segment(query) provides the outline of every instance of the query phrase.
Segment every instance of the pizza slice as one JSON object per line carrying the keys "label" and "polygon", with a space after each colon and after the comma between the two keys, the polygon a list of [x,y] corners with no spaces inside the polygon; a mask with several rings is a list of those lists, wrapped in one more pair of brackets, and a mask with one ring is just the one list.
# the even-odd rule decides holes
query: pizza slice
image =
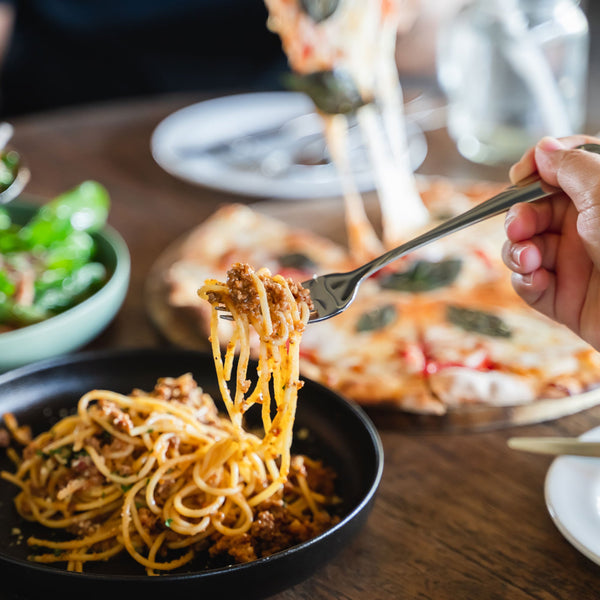
{"label": "pizza slice", "polygon": [[[152,270],[147,282],[146,298],[148,309],[154,321],[171,339],[186,347],[205,346],[210,327],[210,308],[197,297],[198,283],[210,278],[223,279],[232,264],[238,262],[267,268],[274,274],[280,274],[300,282],[320,273],[349,270],[351,266],[346,249],[307,230],[296,228],[240,204],[229,204],[222,207],[165,253]],[[224,320],[220,326],[225,330],[230,326]]]}
{"label": "pizza slice", "polygon": [[349,309],[332,319],[309,325],[304,335],[301,350],[301,373],[330,387],[347,397],[367,407],[400,409],[418,413],[443,414],[446,410],[445,405],[430,392],[424,370],[425,364],[415,311],[420,307],[408,298],[402,299],[395,295],[376,295],[364,294],[357,298]]}
{"label": "pizza slice", "polygon": [[582,393],[598,382],[600,374],[600,355],[570,331],[520,304],[497,303],[491,289],[486,295],[475,292],[431,304],[420,315],[420,337],[425,359],[425,370],[432,393],[447,407],[463,407],[477,402],[498,406],[510,406],[532,402],[544,398],[558,398]]}
{"label": "pizza slice", "polygon": [[[476,232],[464,231],[430,245],[390,265],[363,283],[354,302],[344,313],[324,322],[310,325],[303,339],[301,367],[304,374],[333,388],[363,405],[373,407],[390,407],[418,413],[443,414],[449,409],[444,399],[432,389],[429,373],[431,362],[424,339],[428,326],[430,314],[435,314],[436,307],[454,297],[470,296],[474,289],[489,288],[496,298],[508,298],[511,303],[515,297],[506,275],[506,269],[498,257],[503,235],[498,233],[499,222],[486,222],[476,226]],[[479,401],[486,402],[486,396],[482,396]]]}

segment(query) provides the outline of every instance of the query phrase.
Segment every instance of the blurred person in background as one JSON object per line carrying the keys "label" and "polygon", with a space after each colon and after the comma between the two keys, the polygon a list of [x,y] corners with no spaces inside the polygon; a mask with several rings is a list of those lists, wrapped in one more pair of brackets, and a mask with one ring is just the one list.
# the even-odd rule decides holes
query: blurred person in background
{"label": "blurred person in background", "polygon": [[0,115],[4,117],[63,106],[110,99],[169,92],[204,90],[226,90],[233,91],[280,88],[280,76],[287,67],[278,37],[266,28],[267,12],[261,0],[0,0]]}
{"label": "blurred person in background", "polygon": [[[173,92],[207,91],[228,93],[282,89],[282,76],[288,67],[278,36],[270,32],[266,26],[267,12],[262,0],[0,0],[0,118],[65,106],[121,98]],[[468,0],[403,0],[406,16],[401,25],[399,49],[397,55],[400,72],[433,71],[433,50],[438,22]]]}

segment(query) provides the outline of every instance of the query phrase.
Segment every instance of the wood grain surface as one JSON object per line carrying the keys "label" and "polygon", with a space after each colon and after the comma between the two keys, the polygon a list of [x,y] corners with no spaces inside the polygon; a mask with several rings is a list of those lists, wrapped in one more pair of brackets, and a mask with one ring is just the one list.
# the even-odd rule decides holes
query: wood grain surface
{"label": "wood grain surface", "polygon": [[[460,599],[515,600],[584,599],[597,597],[600,568],[573,548],[559,533],[547,513],[543,494],[544,478],[552,458],[509,450],[505,442],[511,436],[576,436],[600,423],[600,406],[551,422],[488,432],[457,434],[395,430],[384,423],[378,423],[386,456],[383,479],[371,517],[357,538],[312,578],[274,597],[278,600],[385,599],[455,600]],[[199,100],[198,96],[175,96],[67,110],[15,120],[14,145],[24,154],[33,174],[27,192],[46,199],[83,180],[93,178],[105,184],[113,198],[109,222],[124,236],[132,256],[132,278],[127,298],[117,318],[89,348],[152,347],[167,343],[151,324],[144,307],[144,285],[150,269],[165,248],[225,202],[259,202],[182,183],[161,170],[152,159],[149,148],[150,135],[160,120],[175,110]],[[443,129],[428,133],[429,154],[420,172],[505,182],[506,168],[485,168],[467,163],[458,155]]]}

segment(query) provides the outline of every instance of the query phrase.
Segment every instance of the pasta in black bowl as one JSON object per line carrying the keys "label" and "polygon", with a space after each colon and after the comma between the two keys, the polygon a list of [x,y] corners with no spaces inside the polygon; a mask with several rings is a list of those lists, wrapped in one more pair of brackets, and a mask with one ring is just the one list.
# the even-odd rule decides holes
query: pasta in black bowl
{"label": "pasta in black bowl", "polygon": [[[336,494],[341,500],[338,510],[339,522],[314,538],[266,557],[241,564],[209,565],[200,557],[176,570],[152,578],[125,552],[106,561],[86,564],[83,573],[68,572],[64,564],[50,565],[34,563],[27,559],[31,551],[25,540],[28,536],[48,537],[47,528],[21,519],[12,506],[16,488],[8,482],[0,482],[0,499],[6,508],[0,515],[0,571],[4,581],[15,597],[34,597],[43,590],[60,587],[62,597],[103,597],[116,591],[121,595],[133,593],[156,597],[169,593],[218,593],[222,598],[241,593],[246,598],[266,597],[303,580],[328,561],[347,543],[366,521],[380,480],[383,461],[381,445],[377,432],[362,410],[325,388],[311,381],[306,381],[298,402],[292,450],[323,461],[337,473]],[[178,377],[188,372],[216,401],[219,397],[212,355],[180,350],[122,350],[84,353],[46,361],[18,369],[0,376],[0,412],[14,414],[20,424],[31,424],[34,435],[47,429],[74,409],[83,393],[100,388],[128,395],[134,389],[151,390],[160,377]],[[0,465],[3,470],[15,470],[8,457],[3,456]]]}

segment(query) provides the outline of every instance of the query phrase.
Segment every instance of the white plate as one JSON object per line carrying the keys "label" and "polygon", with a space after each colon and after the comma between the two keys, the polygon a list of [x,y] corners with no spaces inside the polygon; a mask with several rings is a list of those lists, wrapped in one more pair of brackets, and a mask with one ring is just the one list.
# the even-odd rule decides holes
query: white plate
{"label": "white plate", "polygon": [[[547,474],[545,485],[545,497],[548,510],[555,524],[564,537],[578,550],[593,561],[600,565],[600,458],[561,456],[554,460]],[[600,441],[600,426],[582,434],[581,439],[592,441]]]}
{"label": "white plate", "polygon": [[[170,115],[159,124],[152,135],[151,146],[153,157],[160,166],[173,175],[189,182],[243,195],[272,198],[298,199],[341,195],[341,187],[335,168],[330,164],[301,164],[296,158],[301,155],[317,156],[324,146],[320,118],[314,111],[312,101],[305,94],[292,92],[265,92],[226,96],[191,105]],[[357,135],[353,135],[357,146],[351,153],[351,160],[358,187],[363,192],[373,190],[373,179],[364,150]],[[422,131],[414,122],[408,121],[407,126],[411,164],[414,170],[423,162],[427,152],[427,144]],[[257,137],[252,134],[267,131]]]}

